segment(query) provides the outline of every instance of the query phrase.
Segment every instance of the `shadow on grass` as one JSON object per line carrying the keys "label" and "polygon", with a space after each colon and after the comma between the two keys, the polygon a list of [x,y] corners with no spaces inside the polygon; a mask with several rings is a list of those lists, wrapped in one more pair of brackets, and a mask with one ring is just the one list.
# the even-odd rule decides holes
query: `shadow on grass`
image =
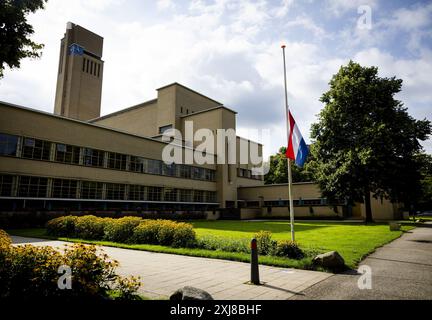
{"label": "shadow on grass", "polygon": [[[195,228],[217,230],[225,231],[254,232],[258,232],[261,230],[270,231],[273,233],[285,233],[290,231],[290,222],[274,221],[234,221],[224,221],[218,220],[220,221],[196,222],[191,222]],[[306,231],[315,229],[324,228],[328,227],[333,225],[330,223],[320,223],[303,222],[295,224],[295,231]]]}

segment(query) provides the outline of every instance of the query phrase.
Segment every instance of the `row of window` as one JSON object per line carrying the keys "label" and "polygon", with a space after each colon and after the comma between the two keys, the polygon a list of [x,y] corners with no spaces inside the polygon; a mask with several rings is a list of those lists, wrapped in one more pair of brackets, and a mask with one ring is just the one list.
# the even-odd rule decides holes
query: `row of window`
{"label": "row of window", "polygon": [[[319,198],[315,199],[301,199],[293,200],[293,205],[296,206],[302,206],[302,205],[306,206],[317,205],[328,205],[327,199],[325,198]],[[285,207],[289,206],[289,201],[287,200],[273,200],[269,201],[264,201],[264,206],[271,207]],[[333,204],[334,205],[337,203]]]}
{"label": "row of window", "polygon": [[[178,164],[167,165],[162,161],[112,152],[51,142],[27,137],[22,138],[22,146],[21,148],[20,137],[6,134],[0,134],[0,155],[15,156],[19,156],[23,158],[40,160],[53,161],[64,163],[112,169],[142,173],[162,175],[190,179],[211,181],[215,181],[215,171],[210,169]],[[55,149],[51,153],[51,148]]]}
{"label": "row of window", "polygon": [[238,177],[248,178],[252,179],[261,180],[262,178],[262,176],[260,175],[254,175],[252,172],[252,170],[240,168],[239,169],[238,167],[237,172]]}
{"label": "row of window", "polygon": [[85,58],[83,58],[82,61],[82,72],[85,72],[95,76],[99,78],[100,76],[100,72],[101,64],[89,59]]}
{"label": "row of window", "polygon": [[217,201],[216,196],[216,192],[210,191],[151,186],[84,181],[41,177],[26,176],[0,175],[0,196],[9,197],[53,198],[70,199],[82,199],[115,200],[148,201],[175,202],[197,202],[214,203]]}

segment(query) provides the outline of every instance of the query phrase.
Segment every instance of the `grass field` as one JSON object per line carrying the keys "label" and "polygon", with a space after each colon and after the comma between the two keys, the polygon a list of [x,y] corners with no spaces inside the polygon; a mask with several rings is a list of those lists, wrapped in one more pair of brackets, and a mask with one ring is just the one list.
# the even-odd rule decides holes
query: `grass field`
{"label": "grass field", "polygon": [[[344,258],[348,267],[355,267],[363,257],[377,248],[399,237],[402,233],[412,229],[413,225],[407,224],[402,227],[402,231],[389,231],[388,224],[372,224],[366,225],[358,223],[336,222],[323,222],[310,221],[306,222],[296,222],[295,226],[296,234],[296,240],[302,248],[322,252],[337,250]],[[289,221],[194,221],[193,224],[198,237],[210,236],[225,239],[251,239],[255,233],[261,230],[271,231],[275,240],[290,239]],[[63,240],[119,247],[140,250],[204,257],[250,262],[249,254],[234,252],[228,252],[200,249],[175,248],[157,245],[135,244],[125,244],[103,241],[91,241],[80,239],[57,238]],[[288,259],[278,257],[260,256],[260,263],[270,265],[299,268],[311,268],[311,257],[300,260]],[[31,229],[9,230],[9,234],[32,237],[51,238],[46,236],[45,229]]]}
{"label": "grass field", "polygon": [[[339,252],[344,258],[348,266],[353,267],[366,255],[378,247],[391,241],[399,237],[403,231],[408,231],[414,227],[408,224],[403,226],[401,231],[389,231],[389,224],[371,224],[365,225],[361,223],[335,222],[320,222],[313,221],[309,222],[295,222],[296,240],[302,248],[313,249],[324,252],[334,250]],[[274,240],[290,240],[290,227],[288,221],[200,221],[193,223],[198,236],[212,235],[213,236],[229,238],[252,238],[253,234],[260,230],[267,230],[272,232]]]}

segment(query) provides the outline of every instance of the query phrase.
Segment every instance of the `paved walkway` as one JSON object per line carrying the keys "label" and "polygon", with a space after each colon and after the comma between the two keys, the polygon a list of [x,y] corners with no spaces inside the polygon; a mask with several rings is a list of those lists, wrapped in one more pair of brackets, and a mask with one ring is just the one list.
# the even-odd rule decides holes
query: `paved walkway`
{"label": "paved walkway", "polygon": [[[170,296],[174,291],[186,285],[193,286],[208,291],[215,299],[228,300],[238,299],[243,300],[277,300],[288,299],[313,285],[330,277],[330,273],[272,267],[268,266],[260,266],[260,278],[264,285],[258,286],[245,284],[250,278],[250,265],[245,263],[222,260],[183,256],[170,254],[164,254],[108,247],[101,247],[111,258],[120,262],[118,274],[141,276],[143,284],[140,291],[145,296],[155,298],[162,298]],[[62,247],[66,242],[12,236],[13,244],[28,244],[44,246]]]}
{"label": "paved walkway", "polygon": [[297,295],[290,299],[413,299],[432,299],[432,223],[427,223],[422,226],[410,231],[406,233],[400,238],[378,249],[360,264],[370,266],[372,277],[372,289],[367,289],[359,290],[357,283],[360,275],[355,272],[350,272],[334,275],[319,283],[303,291],[303,295]]}

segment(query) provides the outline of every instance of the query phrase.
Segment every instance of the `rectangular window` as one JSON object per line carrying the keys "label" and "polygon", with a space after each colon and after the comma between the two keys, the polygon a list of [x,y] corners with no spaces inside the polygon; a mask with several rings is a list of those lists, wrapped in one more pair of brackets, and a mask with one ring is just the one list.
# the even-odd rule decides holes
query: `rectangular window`
{"label": "rectangular window", "polygon": [[206,169],[205,170],[205,180],[210,181],[214,181],[215,179],[215,174],[214,170]]}
{"label": "rectangular window", "polygon": [[13,178],[13,176],[11,175],[0,175],[0,196],[12,196]]}
{"label": "rectangular window", "polygon": [[126,170],[126,168],[127,156],[124,154],[109,152],[108,155],[108,168],[120,170]]}
{"label": "rectangular window", "polygon": [[84,151],[84,162],[83,160],[84,165],[89,166],[99,167],[103,167],[104,161],[104,151],[89,148],[85,148]]}
{"label": "rectangular window", "polygon": [[159,128],[159,134],[163,134],[166,130],[172,129],[172,125],[165,125],[167,126],[163,126]]}
{"label": "rectangular window", "polygon": [[192,202],[192,190],[184,189],[180,189],[180,201],[183,202]]}
{"label": "rectangular window", "polygon": [[161,187],[148,187],[147,190],[147,197],[149,201],[161,201],[161,197],[162,189]]}
{"label": "rectangular window", "polygon": [[81,184],[81,194],[80,198],[83,199],[102,199],[103,185],[104,184],[100,182],[96,182],[82,181]]}
{"label": "rectangular window", "polygon": [[205,180],[205,169],[197,167],[193,167],[192,170],[192,174],[193,179]]}
{"label": "rectangular window", "polygon": [[163,163],[159,160],[154,160],[148,159],[147,162],[148,166],[147,171],[147,173],[154,174],[161,174],[162,164]]}
{"label": "rectangular window", "polygon": [[180,168],[180,177],[183,178],[190,179],[191,177],[191,167],[186,165],[182,165]]}
{"label": "rectangular window", "polygon": [[216,192],[212,191],[207,191],[205,192],[206,198],[206,202],[210,202],[213,203],[217,202],[216,196]]}
{"label": "rectangular window", "polygon": [[82,68],[82,72],[85,72],[85,70],[86,58],[83,58]]}
{"label": "rectangular window", "polygon": [[100,64],[101,66],[100,62],[97,66],[97,76],[99,79],[100,75]]}
{"label": "rectangular window", "polygon": [[86,71],[88,74],[89,70],[89,62],[90,62],[87,58],[86,63]]}
{"label": "rectangular window", "polygon": [[321,203],[321,199],[305,199],[307,200],[303,200],[303,205],[320,205]]}
{"label": "rectangular window", "polygon": [[18,145],[18,136],[6,134],[0,134],[0,155],[15,156],[16,156]]}
{"label": "rectangular window", "polygon": [[62,144],[56,144],[55,162],[56,161],[71,164],[79,164],[80,152],[80,147]]}
{"label": "rectangular window", "polygon": [[142,201],[146,200],[145,186],[139,185],[130,185],[129,188],[129,192],[128,199],[131,200],[135,200]]}
{"label": "rectangular window", "polygon": [[173,188],[164,188],[164,201],[168,201],[173,202],[177,201],[177,189]]}
{"label": "rectangular window", "polygon": [[197,202],[204,202],[204,191],[199,190],[195,190],[194,193],[194,200],[192,201]]}
{"label": "rectangular window", "polygon": [[52,197],[55,198],[73,198],[71,199],[77,198],[77,181],[75,180],[63,179],[53,179],[52,190]]}
{"label": "rectangular window", "polygon": [[237,173],[239,177],[243,177],[243,169],[242,168],[238,168],[237,171]]}
{"label": "rectangular window", "polygon": [[119,184],[107,183],[106,186],[106,199],[113,200],[124,200],[125,189],[125,185],[123,184]]}
{"label": "rectangular window", "polygon": [[51,143],[52,142],[37,139],[29,138],[24,138],[23,148],[22,153],[22,157],[25,158],[40,160],[49,160],[50,155]]}
{"label": "rectangular window", "polygon": [[43,198],[47,196],[47,191],[48,179],[46,178],[39,177],[21,176],[20,178],[19,176],[18,196],[23,197],[41,197]]}
{"label": "rectangular window", "polygon": [[170,164],[169,165],[163,162],[162,163],[162,174],[168,176],[176,176],[176,165],[174,163]]}
{"label": "rectangular window", "polygon": [[131,156],[130,159],[130,171],[135,172],[145,172],[145,163],[146,159],[139,157],[135,156]]}

